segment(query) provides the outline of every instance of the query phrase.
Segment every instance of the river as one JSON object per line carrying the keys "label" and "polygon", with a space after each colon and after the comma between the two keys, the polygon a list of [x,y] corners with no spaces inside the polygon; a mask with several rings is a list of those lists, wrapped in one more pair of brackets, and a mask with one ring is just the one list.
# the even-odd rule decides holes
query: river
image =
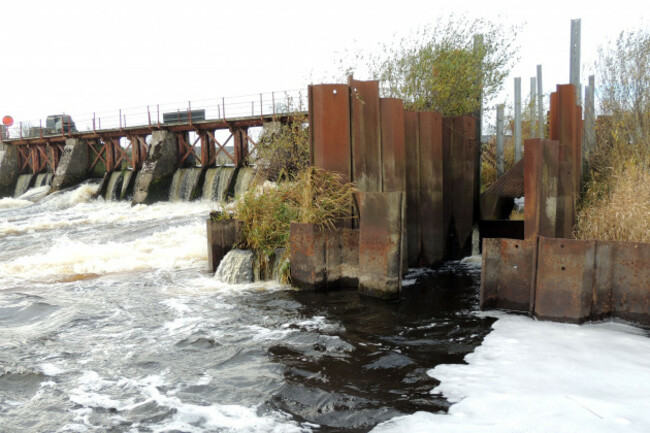
{"label": "river", "polygon": [[8,198],[0,200],[0,432],[366,432],[385,420],[419,411],[446,411],[450,403],[429,391],[439,383],[425,372],[439,364],[457,364],[483,340],[495,319],[477,317],[480,267],[475,264],[451,263],[436,271],[419,271],[406,277],[401,302],[389,303],[359,296],[355,291],[300,292],[273,282],[230,287],[208,274],[205,221],[216,202],[181,202],[139,206],[91,198],[96,186],[86,185],[36,201]]}

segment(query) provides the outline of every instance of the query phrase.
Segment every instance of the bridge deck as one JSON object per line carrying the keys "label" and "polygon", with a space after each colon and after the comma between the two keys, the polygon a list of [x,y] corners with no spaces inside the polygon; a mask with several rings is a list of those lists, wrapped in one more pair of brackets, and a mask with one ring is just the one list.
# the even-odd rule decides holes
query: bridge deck
{"label": "bridge deck", "polygon": [[153,123],[145,125],[107,129],[51,134],[47,135],[43,134],[38,136],[6,139],[0,139],[1,143],[12,145],[32,145],[64,142],[68,138],[88,139],[109,138],[143,135],[149,134],[157,130],[165,130],[174,132],[228,129],[246,128],[263,126],[263,124],[273,121],[285,122],[293,117],[302,116],[307,117],[307,112],[297,112],[292,114],[254,116],[220,119],[210,119],[199,121],[164,123]]}

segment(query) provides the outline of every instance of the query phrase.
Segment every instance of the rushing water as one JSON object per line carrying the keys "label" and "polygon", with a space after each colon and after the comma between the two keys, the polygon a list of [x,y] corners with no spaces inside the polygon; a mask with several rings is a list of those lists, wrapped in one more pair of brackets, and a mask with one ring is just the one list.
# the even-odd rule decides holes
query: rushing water
{"label": "rushing water", "polygon": [[131,207],[129,202],[90,200],[97,186],[85,185],[77,189],[47,196],[39,201],[9,198],[0,200],[0,432],[338,432],[367,431],[380,422],[408,412],[445,410],[449,403],[429,392],[438,383],[425,372],[439,363],[458,363],[484,338],[492,321],[472,314],[477,307],[479,271],[475,266],[456,263],[418,277],[407,277],[403,298],[398,304],[360,297],[354,290],[323,293],[298,292],[273,283],[230,287],[207,274],[205,219],[215,202],[180,202]]}

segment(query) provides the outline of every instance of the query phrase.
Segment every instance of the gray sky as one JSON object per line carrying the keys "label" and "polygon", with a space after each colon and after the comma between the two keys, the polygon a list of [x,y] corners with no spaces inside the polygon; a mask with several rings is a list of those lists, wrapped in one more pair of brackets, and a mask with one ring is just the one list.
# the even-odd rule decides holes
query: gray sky
{"label": "gray sky", "polygon": [[[91,117],[93,112],[103,113],[150,105],[176,103],[181,109],[190,101],[217,100],[223,96],[249,95],[291,89],[306,89],[307,84],[333,80],[338,70],[338,62],[346,49],[370,51],[417,27],[453,13],[460,16],[483,17],[504,24],[524,24],[519,40],[521,58],[511,76],[521,76],[525,95],[537,64],[542,64],[545,92],[569,80],[570,19],[582,17],[582,51],[584,74],[591,73],[598,46],[625,29],[648,25],[647,4],[641,1],[620,0],[616,2],[593,1],[474,1],[447,2],[402,0],[398,2],[334,0],[323,2],[296,1],[118,0],[12,0],[0,5],[0,42],[3,49],[0,71],[0,115],[11,114],[16,121],[39,121],[49,114],[67,112],[77,119]],[[509,77],[505,88],[510,94],[513,80]],[[510,99],[505,91],[501,99]]]}

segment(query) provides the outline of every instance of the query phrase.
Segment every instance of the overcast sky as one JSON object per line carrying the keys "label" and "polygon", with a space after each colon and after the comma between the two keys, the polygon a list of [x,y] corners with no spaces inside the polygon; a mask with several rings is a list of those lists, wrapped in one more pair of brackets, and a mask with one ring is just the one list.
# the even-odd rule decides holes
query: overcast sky
{"label": "overcast sky", "polygon": [[[615,37],[621,30],[648,26],[648,7],[646,1],[495,1],[350,1],[331,0],[324,2],[303,1],[113,0],[12,0],[0,4],[0,83],[0,115],[12,115],[16,121],[36,121],[54,113],[66,112],[77,118],[86,118],[94,112],[115,112],[119,109],[176,102],[180,105],[193,101],[292,89],[306,89],[307,84],[331,81],[339,69],[339,61],[347,50],[371,51],[401,35],[453,13],[461,16],[482,17],[504,24],[520,24],[524,26],[518,40],[521,58],[511,76],[521,76],[525,95],[537,64],[542,64],[545,92],[569,80],[570,19],[582,18],[582,54],[584,75],[592,72],[598,46]],[[502,99],[509,98],[513,84],[509,77]]]}

